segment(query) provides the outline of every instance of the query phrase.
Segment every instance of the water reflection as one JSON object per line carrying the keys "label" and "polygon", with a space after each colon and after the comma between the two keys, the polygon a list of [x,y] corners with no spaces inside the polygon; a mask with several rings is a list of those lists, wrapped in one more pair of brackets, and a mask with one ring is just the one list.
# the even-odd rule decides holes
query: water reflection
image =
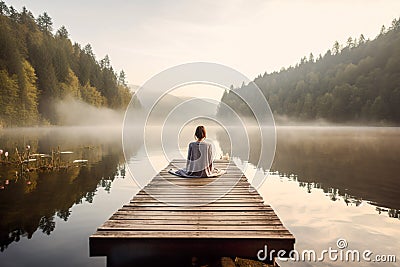
{"label": "water reflection", "polygon": [[[399,148],[400,130],[385,128],[335,128],[281,127],[277,129],[278,141],[275,160],[272,168],[274,172],[259,190],[267,202],[271,205],[295,236],[297,249],[325,249],[340,237],[347,237],[352,247],[366,248],[387,253],[392,252],[399,244],[398,220],[400,205],[398,195],[400,181],[396,177],[400,170]],[[55,172],[18,172],[17,177],[10,167],[0,166],[0,185],[5,187],[0,192],[0,240],[2,249],[21,239],[17,245],[11,245],[5,252],[0,254],[2,265],[12,266],[17,265],[48,265],[81,266],[105,264],[104,259],[88,258],[87,237],[138,190],[129,179],[115,179],[126,175],[121,145],[121,131],[106,129],[54,129],[0,131],[0,149],[11,151],[16,147],[22,149],[30,143],[32,151],[47,153],[58,146],[63,150],[75,152],[63,160],[88,159],[88,165]],[[127,163],[141,165],[147,153],[134,137],[133,132],[130,146],[125,148],[125,152],[132,156]],[[229,135],[208,127],[210,141],[214,141],[218,152],[230,152]],[[184,130],[179,138],[181,153],[185,156],[187,143],[193,139],[193,133],[191,129],[186,135]],[[261,148],[254,137],[251,141],[250,162],[255,164]],[[156,156],[163,158],[163,150],[153,151]],[[246,159],[247,150],[236,157]],[[268,163],[261,162],[263,169],[269,169]],[[365,205],[366,201],[372,202],[377,206]],[[167,165],[160,161],[160,169]],[[42,238],[47,234],[51,234],[51,238]],[[241,151],[241,143],[235,145]],[[22,237],[33,238],[24,241]],[[77,208],[72,207],[81,203]]]}
{"label": "water reflection", "polygon": [[17,242],[23,237],[31,238],[38,229],[49,236],[56,228],[55,221],[56,216],[66,222],[71,214],[71,206],[85,202],[91,203],[99,187],[109,192],[111,188],[112,181],[117,177],[125,177],[124,159],[121,146],[120,130],[103,129],[99,135],[98,130],[94,131],[90,129],[76,131],[76,129],[65,128],[59,129],[51,129],[7,131],[1,133],[0,146],[5,151],[12,151],[16,148],[22,148],[29,144],[33,152],[48,153],[53,148],[61,145],[63,149],[73,152],[64,160],[70,162],[74,159],[88,159],[88,165],[72,165],[68,168],[54,171],[29,171],[16,165],[4,164],[0,166],[0,183],[2,187],[0,191],[0,245],[1,252],[12,242]]}
{"label": "water reflection", "polygon": [[[398,218],[400,203],[399,193],[400,183],[398,176],[400,172],[400,160],[398,156],[400,151],[400,130],[396,128],[350,127],[277,127],[277,142],[275,158],[270,170],[297,182],[299,186],[305,188],[309,194],[315,188],[322,189],[326,195],[333,201],[343,199],[346,203],[358,206],[362,201],[366,201],[383,208],[378,209],[386,210],[390,217]],[[258,161],[259,151],[255,150],[250,152],[249,162],[256,165]],[[225,140],[221,140],[220,144],[223,151],[229,151],[229,146]],[[260,147],[259,143],[251,138],[251,147]],[[269,169],[268,163],[261,161],[261,168]],[[242,155],[232,155],[240,158]]]}

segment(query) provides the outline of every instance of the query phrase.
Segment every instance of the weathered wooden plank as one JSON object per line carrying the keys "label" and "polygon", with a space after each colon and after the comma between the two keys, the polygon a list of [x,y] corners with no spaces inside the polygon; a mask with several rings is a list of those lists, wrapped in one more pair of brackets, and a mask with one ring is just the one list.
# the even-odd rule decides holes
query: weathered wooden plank
{"label": "weathered wooden plank", "polygon": [[109,220],[97,229],[101,231],[103,230],[108,231],[114,230],[127,231],[138,231],[142,230],[155,231],[194,231],[192,230],[201,231],[237,231],[236,236],[242,236],[241,231],[275,231],[279,232],[287,231],[283,225],[260,224],[253,225],[252,224],[250,228],[249,225],[232,225],[228,224],[220,225],[196,224],[155,224],[139,224],[131,221],[121,220]]}
{"label": "weathered wooden plank", "polygon": [[163,179],[165,180],[155,181],[148,185],[146,186],[149,187],[162,186],[166,186],[171,187],[171,185],[190,186],[204,186],[210,187],[210,186],[218,188],[222,187],[223,188],[230,188],[233,186],[236,188],[249,188],[251,185],[248,183],[233,180],[229,181],[228,180],[224,181],[216,181],[212,182],[202,181],[184,181],[180,180],[170,181]]}
{"label": "weathered wooden plank", "polygon": [[[158,186],[152,185],[141,189],[149,194],[155,193],[166,194],[176,194],[181,193],[201,195],[204,194],[224,195],[233,194],[250,194],[256,192],[256,190],[248,187],[249,186],[237,186],[237,187],[229,185],[228,186],[200,185],[189,185],[167,184],[162,184]],[[253,194],[258,196],[260,194]]]}
{"label": "weathered wooden plank", "polygon": [[168,205],[164,203],[160,203],[160,205],[142,205],[128,204],[124,205],[122,209],[127,210],[161,210],[168,211],[175,210],[202,211],[202,210],[207,211],[213,211],[211,210],[220,211],[233,211],[258,210],[260,211],[265,210],[269,210],[261,205],[256,207],[254,206],[219,206],[217,205],[211,206],[211,204],[205,205],[200,205],[196,206],[193,204],[192,206],[184,205]]}
{"label": "weathered wooden plank", "polygon": [[189,181],[193,180],[197,180],[214,181],[223,180],[226,178],[237,180],[247,180],[246,176],[244,175],[242,171],[238,170],[224,168],[220,168],[225,172],[220,176],[216,177],[181,177],[170,173],[169,171],[173,169],[162,171],[156,174],[153,179],[159,179],[157,178],[163,179],[167,177],[168,178],[179,180],[189,180]]}
{"label": "weathered wooden plank", "polygon": [[126,220],[135,221],[142,224],[199,224],[219,224],[217,225],[226,224],[232,224],[230,225],[238,224],[242,225],[243,224],[249,225],[256,224],[282,224],[277,216],[264,217],[260,216],[256,217],[257,216],[249,217],[243,216],[240,218],[218,217],[217,219],[214,217],[194,217],[188,218],[188,216],[144,216],[139,219],[135,216],[128,214],[123,215],[121,214],[114,214],[109,220]]}
{"label": "weathered wooden plank", "polygon": [[214,182],[196,181],[189,182],[185,181],[175,180],[161,180],[163,181],[159,181],[149,184],[145,187],[143,188],[148,188],[152,187],[153,188],[159,186],[166,186],[174,190],[173,186],[179,187],[182,189],[188,188],[190,189],[195,186],[199,188],[198,189],[202,188],[203,190],[206,188],[213,189],[217,189],[221,188],[226,189],[243,189],[241,188],[248,189],[252,186],[248,183],[233,181],[235,180],[229,181],[218,181]]}
{"label": "weathered wooden plank", "polygon": [[228,211],[249,211],[253,210],[258,211],[272,210],[272,208],[260,205],[258,206],[249,205],[247,206],[233,206],[235,205],[227,206],[222,206],[216,205],[212,206],[211,204],[203,205],[190,205],[192,206],[186,205],[169,205],[165,203],[157,203],[160,205],[146,205],[132,204],[128,203],[123,206],[122,209],[129,210],[158,210],[171,211],[175,210],[190,211],[219,211],[223,212]]}
{"label": "weathered wooden plank", "polygon": [[132,200],[129,205],[142,206],[168,206],[172,205],[179,206],[206,206],[215,207],[213,206],[223,207],[227,206],[228,207],[255,207],[260,206],[264,203],[261,201],[256,202],[254,201],[241,202],[237,200],[230,201],[224,200],[217,201],[203,200],[194,200],[196,199],[188,200],[172,200],[168,201],[161,198],[160,200],[165,202],[150,201],[146,200],[141,201],[139,200]]}
{"label": "weathered wooden plank", "polygon": [[135,197],[129,202],[132,203],[159,203],[160,201],[164,201],[168,200],[172,202],[167,202],[169,203],[173,202],[182,203],[204,203],[208,201],[213,201],[212,204],[245,204],[243,203],[250,204],[256,204],[263,203],[263,199],[238,198],[232,199],[221,198],[217,199],[213,198],[168,198],[160,197],[159,199],[155,198],[145,198]]}
{"label": "weathered wooden plank", "polygon": [[242,208],[251,207],[249,208],[263,207],[263,203],[261,202],[225,202],[221,201],[217,202],[217,201],[209,203],[207,201],[199,202],[192,201],[178,202],[170,202],[166,203],[162,202],[153,202],[151,201],[147,202],[143,202],[135,201],[125,205],[127,206],[131,206],[152,207],[167,207],[172,205],[170,204],[183,205],[181,206],[188,205],[193,206],[198,205],[204,208],[207,207],[213,208],[214,207],[228,207],[226,208],[235,207],[244,207]]}
{"label": "weathered wooden plank", "polygon": [[184,193],[180,194],[164,194],[159,193],[155,194],[143,194],[137,195],[130,200],[137,199],[148,199],[153,201],[153,199],[160,201],[160,198],[165,199],[173,199],[180,200],[184,199],[191,200],[200,199],[198,200],[205,199],[205,200],[210,199],[215,201],[219,201],[228,200],[226,201],[238,200],[240,199],[244,201],[264,201],[264,200],[261,196],[253,195],[244,196],[243,194],[230,194],[226,195],[222,194],[206,194],[196,195],[194,198],[193,195],[194,194],[190,195]]}
{"label": "weathered wooden plank", "polygon": [[[282,226],[278,218],[264,218],[260,219],[246,220],[246,218],[242,218],[242,220],[231,220],[211,219],[213,218],[198,220],[200,219],[179,218],[181,219],[173,218],[155,219],[150,217],[143,219],[139,219],[118,215],[114,215],[106,222],[125,223],[130,223],[140,225],[200,225],[217,225],[215,226],[228,225],[278,225]],[[105,224],[102,225],[105,226]]]}
{"label": "weathered wooden plank", "polygon": [[293,235],[286,231],[279,232],[273,231],[240,231],[240,236],[238,236],[238,231],[202,231],[194,230],[192,231],[99,231],[92,235],[92,237],[99,238],[120,238],[124,239],[135,238],[178,238],[218,238],[235,239],[239,238],[270,239],[278,239],[283,238],[285,239],[289,237],[293,238]]}
{"label": "weathered wooden plank", "polygon": [[143,189],[138,192],[139,195],[151,195],[149,196],[158,195],[166,196],[171,195],[186,195],[190,197],[203,196],[234,196],[255,197],[261,197],[261,196],[253,191],[246,190],[241,192],[239,191],[232,190],[228,192],[215,192],[211,189],[210,192],[204,192],[192,190],[171,190],[167,192],[164,191],[159,189],[151,189],[145,190]]}
{"label": "weathered wooden plank", "polygon": [[131,199],[145,200],[147,199],[153,201],[154,199],[159,201],[161,197],[162,199],[181,200],[197,200],[195,199],[201,200],[205,200],[210,199],[216,201],[225,201],[223,200],[230,201],[236,200],[251,201],[263,201],[263,198],[259,196],[255,196],[233,195],[199,195],[195,197],[191,196],[187,194],[180,194],[176,195],[172,194],[150,194],[152,195],[140,194],[142,195],[137,195]]}
{"label": "weathered wooden plank", "polygon": [[154,177],[155,181],[169,179],[179,181],[189,181],[187,182],[194,181],[203,181],[207,182],[218,181],[225,181],[223,180],[230,181],[232,180],[237,181],[248,181],[246,176],[243,173],[239,172],[226,170],[226,173],[218,177],[202,178],[197,177],[189,178],[180,177],[169,173],[160,173],[155,176]]}
{"label": "weathered wooden plank", "polygon": [[225,188],[227,187],[231,188],[233,186],[239,188],[247,188],[251,185],[248,183],[234,180],[216,181],[209,182],[207,181],[188,181],[176,180],[172,180],[162,179],[164,180],[160,180],[152,182],[150,186],[169,186],[173,185],[186,186],[206,186],[221,187]]}
{"label": "weathered wooden plank", "polygon": [[183,202],[187,201],[192,202],[204,202],[209,200],[215,202],[223,202],[227,203],[232,202],[238,202],[242,203],[245,202],[258,203],[262,203],[264,202],[262,198],[256,198],[234,197],[206,197],[202,196],[197,198],[181,197],[177,197],[175,196],[171,197],[164,195],[158,195],[160,196],[154,198],[152,197],[136,197],[131,200],[132,203],[132,201],[143,202],[153,202],[157,201],[159,202],[160,200],[164,201],[168,200],[173,201]]}
{"label": "weathered wooden plank", "polygon": [[183,194],[185,193],[179,194],[160,194],[162,193],[154,194],[139,193],[133,198],[157,198],[157,196],[160,196],[164,198],[192,198],[197,199],[206,198],[210,198],[214,199],[214,198],[218,197],[226,199],[248,199],[246,198],[253,199],[264,199],[259,195],[255,195],[235,194],[228,194],[224,195],[218,194],[199,194],[195,195],[191,194]]}
{"label": "weathered wooden plank", "polygon": [[[107,223],[116,224],[120,223],[127,224],[143,225],[148,224],[157,225],[155,224],[164,225],[216,225],[220,227],[223,227],[225,223],[238,226],[245,225],[277,225],[279,222],[278,218],[266,218],[254,220],[246,220],[245,217],[240,220],[223,220],[219,219],[197,220],[193,218],[176,219],[176,218],[172,219],[168,219],[167,223],[165,219],[163,220],[151,218],[150,217],[145,220],[141,219],[139,220],[131,217],[131,218],[121,215],[113,215],[110,219],[103,224],[104,227]],[[282,226],[281,222],[279,225]]]}
{"label": "weathered wooden plank", "polygon": [[169,194],[165,194],[161,193],[157,192],[159,193],[151,194],[152,193],[146,194],[140,194],[133,197],[132,199],[138,199],[136,200],[145,199],[153,199],[158,200],[157,196],[158,197],[171,198],[185,199],[183,198],[190,199],[194,199],[205,198],[217,200],[217,199],[222,200],[222,199],[226,200],[233,199],[241,199],[251,201],[259,201],[263,199],[258,195],[252,195],[244,196],[242,192],[242,194],[235,194],[229,195],[221,193],[213,194],[196,194],[194,193],[190,194],[184,193],[176,194],[176,195],[173,193]]}
{"label": "weathered wooden plank", "polygon": [[120,209],[114,214],[130,214],[140,216],[176,216],[195,217],[199,217],[210,216],[216,218],[220,218],[221,216],[234,217],[240,217],[244,216],[248,217],[255,216],[267,216],[276,215],[272,209],[259,211],[201,211],[197,211],[179,210],[181,211],[173,210],[164,211],[162,210],[140,210],[124,209]]}
{"label": "weathered wooden plank", "polygon": [[[243,189],[234,188],[229,190],[225,189],[209,188],[198,188],[194,187],[190,188],[189,187],[183,188],[175,187],[177,188],[165,187],[146,187],[148,188],[144,188],[144,191],[149,193],[150,194],[154,193],[167,194],[208,194],[221,195],[221,196],[229,194],[255,194],[253,193],[257,191],[256,190],[250,189],[247,188]],[[207,192],[203,191],[207,190]],[[168,192],[164,192],[167,191],[168,189]]]}

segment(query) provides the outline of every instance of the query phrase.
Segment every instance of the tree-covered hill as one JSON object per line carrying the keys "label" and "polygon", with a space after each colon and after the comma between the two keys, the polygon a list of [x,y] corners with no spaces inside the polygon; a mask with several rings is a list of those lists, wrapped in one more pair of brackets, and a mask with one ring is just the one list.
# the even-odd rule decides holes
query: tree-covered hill
{"label": "tree-covered hill", "polygon": [[54,103],[58,100],[72,97],[98,107],[107,107],[115,109],[125,108],[131,99],[131,94],[127,86],[125,74],[122,70],[118,75],[112,67],[108,56],[101,60],[97,61],[89,43],[83,47],[76,43],[72,44],[68,36],[67,29],[63,26],[53,34],[52,19],[45,13],[35,18],[31,12],[24,7],[20,13],[0,0],[0,126],[33,126],[45,123],[58,124],[57,119],[54,114]]}
{"label": "tree-covered hill", "polygon": [[[328,50],[325,55],[315,58],[312,54],[307,58],[302,58],[300,63],[293,67],[257,77],[254,81],[260,88],[268,101],[274,115],[283,115],[293,118],[304,120],[324,119],[335,122],[389,122],[400,123],[400,21],[395,19],[387,30],[383,25],[379,35],[372,41],[365,39],[363,35],[358,38],[349,38],[346,45],[341,45],[336,41],[332,50]],[[221,100],[242,114],[250,114],[245,104],[241,102],[235,94],[226,92]],[[246,94],[246,84],[236,90],[241,90]],[[225,110],[219,109],[219,115],[224,115]]]}

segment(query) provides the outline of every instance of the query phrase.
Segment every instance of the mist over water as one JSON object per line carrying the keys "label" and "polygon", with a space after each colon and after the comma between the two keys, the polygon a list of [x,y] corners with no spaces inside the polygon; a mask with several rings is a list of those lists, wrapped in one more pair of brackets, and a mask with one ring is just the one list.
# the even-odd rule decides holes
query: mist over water
{"label": "mist over water", "polygon": [[306,120],[298,118],[291,117],[284,115],[274,115],[275,124],[279,126],[302,126],[309,127],[313,126],[320,127],[320,126],[327,127],[362,127],[360,128],[367,127],[397,127],[400,125],[395,123],[386,121],[362,120],[360,119],[355,121],[339,122],[334,122],[321,118],[314,119],[310,120]]}
{"label": "mist over water", "polygon": [[69,98],[55,103],[55,107],[56,117],[60,125],[71,126],[105,126],[122,127],[123,120],[125,111],[119,111],[103,107],[96,107],[75,99]]}

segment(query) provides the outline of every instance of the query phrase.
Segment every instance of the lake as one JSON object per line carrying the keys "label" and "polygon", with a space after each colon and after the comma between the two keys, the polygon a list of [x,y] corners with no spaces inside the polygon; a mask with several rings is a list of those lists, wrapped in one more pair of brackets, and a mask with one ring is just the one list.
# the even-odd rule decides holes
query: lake
{"label": "lake", "polygon": [[[233,157],[240,168],[247,166],[246,173],[264,173],[270,169],[270,174],[259,189],[266,203],[272,206],[285,225],[296,237],[296,251],[314,250],[318,253],[330,247],[337,249],[337,239],[345,239],[349,249],[370,250],[375,254],[396,255],[399,261],[400,235],[400,156],[400,129],[385,127],[337,127],[287,126],[277,128],[277,141],[275,158],[271,168],[269,162],[260,162],[260,168],[255,168],[260,150],[252,149],[248,158],[239,153]],[[155,170],[165,167],[167,161],[161,148],[153,147],[145,149],[139,140],[133,141],[129,149],[124,149],[129,158],[126,163],[121,143],[121,130],[117,128],[97,127],[51,127],[47,128],[0,130],[0,150],[9,151],[10,157],[15,157],[15,147],[21,153],[26,152],[25,145],[30,145],[30,152],[51,154],[51,151],[61,151],[59,160],[70,167],[57,170],[22,172],[18,166],[0,165],[0,266],[106,266],[105,257],[89,257],[89,236],[122,205],[128,202],[139,189],[132,176],[146,176],[142,179],[151,179],[151,173],[131,173],[128,167],[140,166],[149,153],[156,162]],[[209,126],[207,139],[213,142],[217,156],[231,152],[230,144],[225,132],[217,126]],[[182,130],[178,138],[179,148],[175,151],[177,155],[185,156],[187,143],[193,139],[192,124]],[[280,262],[281,266],[342,266],[344,262],[328,260],[324,262]],[[349,262],[346,266],[373,266],[373,262]],[[249,144],[255,148],[259,147],[256,140]],[[74,160],[88,160],[83,163],[73,163]],[[156,134],[150,132],[150,138],[157,138]],[[386,262],[383,266],[396,266]],[[37,163],[31,162],[31,169]]]}

